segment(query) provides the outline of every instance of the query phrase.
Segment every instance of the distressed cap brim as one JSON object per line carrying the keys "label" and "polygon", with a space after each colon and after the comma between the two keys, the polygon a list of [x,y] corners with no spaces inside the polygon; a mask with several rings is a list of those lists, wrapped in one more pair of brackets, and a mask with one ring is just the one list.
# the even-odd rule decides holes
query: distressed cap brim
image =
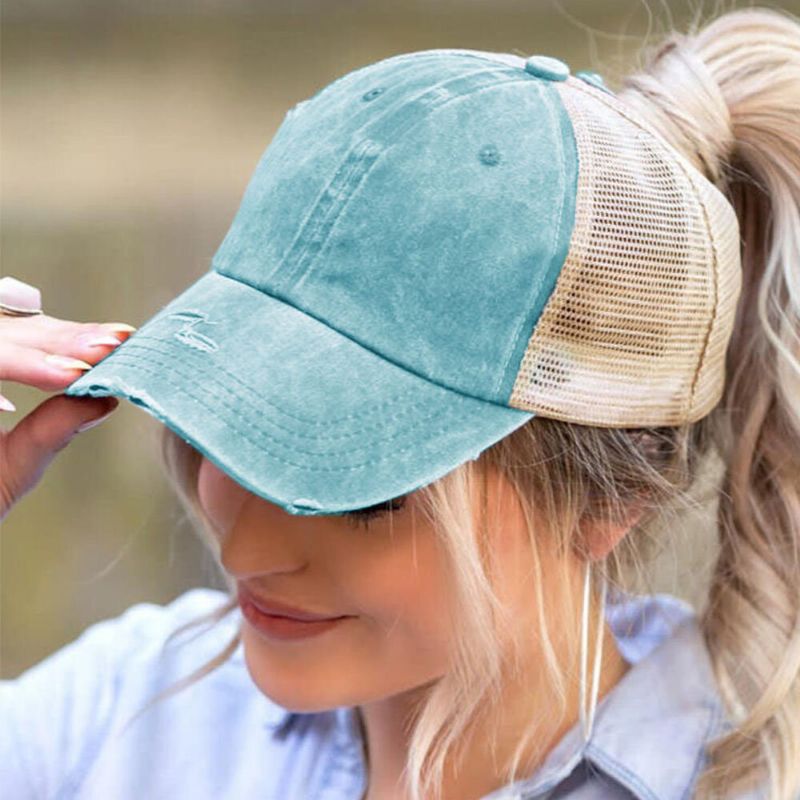
{"label": "distressed cap brim", "polygon": [[297,515],[331,514],[373,505],[425,486],[476,456],[536,415],[530,412],[478,399],[439,385],[388,360],[295,306],[212,269],[182,292],[64,391],[69,396],[116,396],[136,404],[168,426],[248,490]]}

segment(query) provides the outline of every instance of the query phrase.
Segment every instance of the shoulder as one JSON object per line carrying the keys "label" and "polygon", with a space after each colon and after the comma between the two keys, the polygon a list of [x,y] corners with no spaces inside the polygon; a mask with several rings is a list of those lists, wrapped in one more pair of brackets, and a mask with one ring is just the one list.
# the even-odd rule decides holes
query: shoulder
{"label": "shoulder", "polygon": [[[157,766],[161,779],[174,773],[166,755],[206,748],[198,757],[211,757],[215,743],[196,734],[202,729],[213,738],[221,729],[207,723],[257,725],[278,707],[258,691],[246,672],[240,647],[225,664],[184,690],[156,705],[131,726],[131,734],[112,746],[116,731],[158,694],[194,672],[223,650],[239,632],[238,608],[215,623],[179,630],[194,620],[210,615],[227,604],[228,594],[214,589],[197,588],[186,591],[169,603],[138,602],[119,615],[88,626],[79,637],[12,680],[0,681],[0,778],[14,797],[79,796],[78,789],[104,761],[112,772],[104,774],[111,796],[123,797],[118,782]],[[161,741],[163,763],[152,753]]]}
{"label": "shoulder", "polygon": [[17,686],[35,680],[41,675],[83,663],[95,670],[109,667],[122,657],[138,658],[156,649],[166,641],[172,631],[194,618],[206,614],[223,605],[226,599],[225,592],[206,588],[193,588],[183,593],[167,604],[160,604],[148,601],[134,604],[118,615],[92,623],[76,638],[30,668],[13,681]]}
{"label": "shoulder", "polygon": [[156,644],[166,639],[177,627],[221,608],[227,601],[227,594],[218,590],[202,587],[187,590],[168,603],[163,604],[147,601],[136,603],[115,617],[105,619],[90,625],[76,641],[75,645],[90,640],[105,640],[116,643],[121,648]]}
{"label": "shoulder", "polygon": [[[116,617],[103,620],[90,626],[77,641],[76,645],[93,640],[109,648],[109,655],[124,653],[126,657],[126,664],[130,664],[129,658],[136,662],[161,661],[161,656],[185,646],[194,637],[199,634],[198,645],[194,650],[205,650],[205,644],[217,645],[227,636],[232,636],[237,628],[235,614],[230,613],[214,622],[212,616],[228,604],[228,595],[223,591],[202,587],[187,590],[168,603],[162,604],[147,601],[135,604]],[[192,625],[203,620],[206,624]]]}
{"label": "shoulder", "polygon": [[169,635],[183,624],[224,606],[228,594],[195,589],[165,607],[145,603],[128,610],[124,627],[128,636],[130,658],[116,677],[116,702],[92,759],[78,777],[82,797],[114,796],[116,800],[181,796],[197,798],[264,796],[294,798],[317,797],[324,787],[339,780],[349,783],[357,777],[357,755],[351,740],[350,717],[346,709],[307,714],[290,712],[263,694],[249,676],[241,641],[222,664],[151,706],[128,726],[128,722],[153,696],[187,680],[224,650],[238,633],[242,619],[238,606],[216,624],[188,629],[167,643]]}
{"label": "shoulder", "polygon": [[61,679],[75,679],[74,689],[79,690],[82,685],[137,661],[145,661],[165,645],[171,633],[189,621],[222,606],[226,598],[225,593],[212,589],[196,588],[187,591],[169,603],[163,605],[151,602],[142,602],[133,605],[117,616],[101,620],[90,625],[75,639],[28,669],[15,679],[0,681],[5,697],[24,691],[26,687]]}

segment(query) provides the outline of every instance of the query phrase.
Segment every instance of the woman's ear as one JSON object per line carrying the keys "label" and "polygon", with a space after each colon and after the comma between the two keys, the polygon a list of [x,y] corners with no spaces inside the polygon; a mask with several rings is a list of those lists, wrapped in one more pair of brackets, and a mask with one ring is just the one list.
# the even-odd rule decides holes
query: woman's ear
{"label": "woman's ear", "polygon": [[585,549],[591,560],[600,560],[606,557],[630,530],[641,518],[645,510],[643,503],[635,503],[628,507],[628,511],[623,520],[609,520],[601,518],[585,518],[580,524]]}

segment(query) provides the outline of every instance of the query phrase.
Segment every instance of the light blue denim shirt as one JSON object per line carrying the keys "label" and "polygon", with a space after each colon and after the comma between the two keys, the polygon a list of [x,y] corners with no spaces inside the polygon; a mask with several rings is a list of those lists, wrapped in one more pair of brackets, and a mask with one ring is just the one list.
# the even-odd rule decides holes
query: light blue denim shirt
{"label": "light blue denim shirt", "polygon": [[[78,638],[13,680],[0,681],[0,792],[5,800],[88,798],[110,800],[360,800],[367,781],[360,733],[353,707],[315,713],[291,713],[265,697],[248,676],[241,643],[230,660],[197,683],[150,708],[118,739],[113,734],[154,694],[196,669],[229,642],[242,616],[238,607],[217,626],[181,634],[159,655],[166,636],[179,624],[214,608],[226,598],[217,590],[198,588],[187,591],[166,606],[139,602],[117,617],[91,625]],[[704,763],[703,743],[727,726],[696,618],[690,606],[673,596],[610,596],[606,614],[622,654],[633,666],[597,707],[592,738],[584,746],[578,724],[568,731],[533,775],[485,795],[482,800],[533,800],[537,798],[675,800],[687,799]],[[747,799],[767,797],[752,792]]]}

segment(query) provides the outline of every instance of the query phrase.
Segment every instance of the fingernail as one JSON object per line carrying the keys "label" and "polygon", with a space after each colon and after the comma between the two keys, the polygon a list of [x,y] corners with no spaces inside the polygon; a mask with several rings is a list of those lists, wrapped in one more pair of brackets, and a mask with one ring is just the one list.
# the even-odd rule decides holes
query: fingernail
{"label": "fingernail", "polygon": [[133,332],[137,330],[137,328],[128,324],[124,323],[105,323],[104,326],[110,330],[114,331],[127,332]]}
{"label": "fingernail", "polygon": [[60,368],[69,369],[91,369],[92,365],[82,360],[55,354],[47,354],[45,357],[45,361]]}
{"label": "fingernail", "polygon": [[15,411],[16,409],[15,405],[11,401],[4,397],[5,396],[0,395],[0,410],[11,411]]}
{"label": "fingernail", "polygon": [[87,430],[99,424],[108,418],[112,414],[114,409],[108,412],[100,417],[89,421],[83,424],[77,428],[77,432],[82,432]]}
{"label": "fingernail", "polygon": [[119,339],[111,336],[97,336],[78,339],[80,344],[91,347],[102,345],[111,345],[115,346],[121,343]]}
{"label": "fingernail", "polygon": [[0,294],[3,303],[17,311],[29,312],[41,309],[41,291],[36,287],[10,276],[0,277]]}

